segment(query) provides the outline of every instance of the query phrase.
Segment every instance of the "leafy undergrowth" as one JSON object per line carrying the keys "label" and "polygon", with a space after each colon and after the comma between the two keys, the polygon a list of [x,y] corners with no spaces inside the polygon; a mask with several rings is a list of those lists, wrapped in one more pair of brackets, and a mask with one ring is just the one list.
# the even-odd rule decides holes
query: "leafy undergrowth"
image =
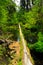
{"label": "leafy undergrowth", "polygon": [[35,64],[33,65],[43,65],[43,43],[39,41],[40,42],[36,42],[38,43],[28,45],[28,46],[30,49],[31,56],[32,56]]}
{"label": "leafy undergrowth", "polygon": [[7,48],[3,46],[5,45],[3,44],[1,44],[0,47],[0,65],[22,65],[22,52],[23,54],[22,49],[23,51],[21,44],[16,41],[14,41],[14,42],[10,44]]}
{"label": "leafy undergrowth", "polygon": [[38,41],[37,42],[33,44],[29,44],[28,42],[27,46],[31,49],[32,49],[37,52],[43,53],[43,35],[40,31],[38,34]]}
{"label": "leafy undergrowth", "polygon": [[3,45],[0,45],[0,65],[8,65],[9,61],[8,57],[5,56],[6,52],[5,46],[4,48]]}
{"label": "leafy undergrowth", "polygon": [[30,48],[32,57],[34,58],[35,64],[36,65],[43,65],[43,35],[40,31],[38,34],[38,41],[36,43],[32,44],[28,43],[27,46]]}

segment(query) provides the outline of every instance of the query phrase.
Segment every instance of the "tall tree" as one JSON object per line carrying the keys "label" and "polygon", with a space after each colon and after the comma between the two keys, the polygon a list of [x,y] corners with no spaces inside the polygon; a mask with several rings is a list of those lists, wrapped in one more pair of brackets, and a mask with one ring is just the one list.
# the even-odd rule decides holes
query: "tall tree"
{"label": "tall tree", "polygon": [[25,9],[25,0],[21,0],[21,7]]}
{"label": "tall tree", "polygon": [[21,7],[27,10],[28,10],[32,7],[33,1],[34,0],[21,0]]}

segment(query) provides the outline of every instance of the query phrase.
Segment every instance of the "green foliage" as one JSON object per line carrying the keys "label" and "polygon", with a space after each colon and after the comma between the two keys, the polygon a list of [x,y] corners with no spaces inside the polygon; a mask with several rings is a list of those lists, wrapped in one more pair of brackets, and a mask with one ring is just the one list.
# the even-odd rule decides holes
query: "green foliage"
{"label": "green foliage", "polygon": [[43,33],[39,32],[38,35],[39,39],[38,40],[42,42],[43,42]]}
{"label": "green foliage", "polygon": [[43,53],[43,42],[39,41],[34,44],[28,44],[28,47],[32,50],[33,50],[37,52]]}
{"label": "green foliage", "polygon": [[32,49],[37,52],[41,52],[42,54],[43,50],[43,35],[40,31],[38,34],[38,42],[34,43],[35,44],[31,44],[29,45],[28,43],[28,47],[31,49]]}
{"label": "green foliage", "polygon": [[22,63],[23,62],[19,61],[18,65],[22,65]]}
{"label": "green foliage", "polygon": [[0,29],[3,35],[4,34],[7,33],[5,34],[11,33],[9,34],[14,34],[15,37],[17,37],[17,36],[16,32],[18,32],[14,30],[18,29],[15,27],[18,27],[14,25],[17,24],[18,20],[17,22],[17,14],[15,8],[15,3],[14,3],[10,0],[4,0],[2,1],[4,2],[0,1],[0,6],[1,4],[0,9]]}
{"label": "green foliage", "polygon": [[0,56],[4,56],[2,55],[4,54],[6,50],[5,47],[4,48],[1,44],[0,47]]}
{"label": "green foliage", "polygon": [[43,42],[39,41],[38,42],[34,44],[33,49],[34,50],[37,52],[43,52]]}
{"label": "green foliage", "polygon": [[0,6],[5,6],[5,7],[10,3],[13,1],[11,0],[0,0]]}
{"label": "green foliage", "polygon": [[0,6],[0,23],[5,24],[7,19],[7,15],[8,11],[2,6]]}
{"label": "green foliage", "polygon": [[[16,12],[15,5],[16,7],[15,3],[12,2],[12,0],[3,0],[3,3],[2,0],[0,0],[0,29],[2,32],[2,34],[6,34],[4,33],[8,34],[11,33],[9,34],[13,34],[13,38],[16,39],[18,38],[18,33],[19,35],[18,30],[18,24],[20,23],[22,27],[23,32],[26,40],[29,42],[29,38],[30,40],[31,38],[34,39],[33,37],[37,38],[38,35],[38,40],[37,44],[42,43],[43,41],[43,35],[42,37],[43,33],[42,34],[43,30],[43,6],[41,5],[41,1],[39,0],[35,0],[34,3],[35,4],[30,11],[26,12],[28,11],[24,11],[22,8],[19,12]],[[34,31],[34,28],[37,29],[35,32],[31,31],[32,27]],[[39,31],[39,35],[38,33]],[[24,33],[24,31],[25,31],[25,32]],[[40,32],[41,32],[41,33],[40,34]],[[39,41],[40,41],[40,42],[39,43]],[[33,43],[33,42],[32,41],[32,43]]]}

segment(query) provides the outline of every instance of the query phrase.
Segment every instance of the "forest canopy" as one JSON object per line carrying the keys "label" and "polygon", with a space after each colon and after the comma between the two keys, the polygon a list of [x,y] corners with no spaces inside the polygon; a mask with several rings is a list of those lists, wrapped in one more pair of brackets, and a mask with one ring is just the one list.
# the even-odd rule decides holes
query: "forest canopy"
{"label": "forest canopy", "polygon": [[[27,45],[29,45],[30,44],[30,46],[29,46],[30,48],[32,47],[33,49],[35,49],[36,51],[38,51],[38,52],[43,52],[43,47],[42,46],[43,45],[43,3],[42,0],[33,0],[33,7],[28,9],[25,9],[24,5],[26,5],[26,4],[23,5],[23,2],[21,2],[22,4],[19,11],[17,12],[15,6],[17,5],[12,0],[3,0],[3,3],[2,0],[0,0],[0,36],[5,34],[6,36],[3,37],[7,37],[7,35],[9,35],[9,34],[13,34],[12,38],[15,40],[17,40],[19,36],[18,35],[19,35],[19,29],[18,29],[18,25],[20,23],[21,25],[23,33],[26,40],[27,40]],[[24,7],[23,9],[22,7]],[[24,31],[26,31],[24,32]],[[28,43],[30,43],[28,44]],[[28,3],[28,2],[27,2]],[[27,5],[28,6],[28,5]]]}

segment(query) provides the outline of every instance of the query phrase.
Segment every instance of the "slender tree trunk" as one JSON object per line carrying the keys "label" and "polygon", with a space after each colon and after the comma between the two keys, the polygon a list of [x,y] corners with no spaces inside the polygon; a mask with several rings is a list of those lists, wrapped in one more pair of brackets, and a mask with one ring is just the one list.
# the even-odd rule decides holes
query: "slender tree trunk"
{"label": "slender tree trunk", "polygon": [[26,10],[29,10],[30,0],[27,0]]}
{"label": "slender tree trunk", "polygon": [[21,7],[25,9],[25,0],[21,0]]}
{"label": "slender tree trunk", "polygon": [[27,10],[28,11],[31,7],[32,9],[33,0],[21,0],[21,6],[22,8]]}

